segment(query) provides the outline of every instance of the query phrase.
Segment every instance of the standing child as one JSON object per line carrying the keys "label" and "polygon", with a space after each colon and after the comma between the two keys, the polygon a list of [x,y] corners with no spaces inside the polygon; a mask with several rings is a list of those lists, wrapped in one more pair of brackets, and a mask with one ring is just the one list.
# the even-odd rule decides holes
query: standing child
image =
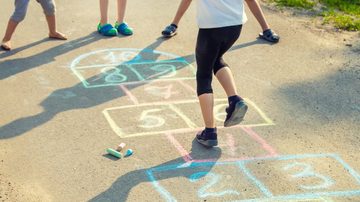
{"label": "standing child", "polygon": [[100,22],[98,25],[97,29],[99,33],[105,36],[115,36],[119,33],[126,36],[134,34],[133,33],[133,31],[124,20],[126,6],[127,0],[117,0],[117,21],[116,21],[114,26],[108,23],[108,10],[109,0],[99,0],[100,2],[100,11],[101,17]]}
{"label": "standing child", "polygon": [[[7,50],[11,50],[11,39],[14,32],[18,24],[23,20],[24,20],[27,10],[28,6],[30,0],[15,0],[15,10],[13,14],[10,18],[8,22],[7,28],[1,44],[2,49]],[[46,18],[48,26],[49,32],[49,37],[52,38],[56,39],[65,40],[67,39],[65,35],[57,31],[56,26],[55,8],[55,4],[53,0],[37,0],[38,3],[40,3],[44,11]]]}
{"label": "standing child", "polygon": [[223,55],[227,52],[239,37],[241,32],[242,24],[248,20],[244,11],[243,0],[197,0],[197,18],[199,29],[196,47],[196,53],[197,71],[196,75],[197,85],[197,93],[205,125],[205,129],[196,135],[196,140],[201,144],[208,147],[216,146],[218,144],[217,137],[217,132],[215,124],[213,111],[214,103],[212,84],[212,73],[216,76],[228,96],[228,101],[229,105],[226,109],[227,115],[224,124],[226,128],[240,123],[244,117],[248,107],[242,98],[238,95],[232,73],[229,67],[223,59]]}
{"label": "standing child", "polygon": [[[259,33],[259,37],[263,39],[273,43],[277,43],[279,41],[280,37],[272,30],[267,22],[260,6],[257,0],[245,0],[250,10],[257,20],[261,27],[263,32]],[[172,22],[168,27],[167,25],[163,31],[162,30],[162,35],[165,37],[171,37],[175,35],[176,35],[177,31],[178,25],[182,17],[190,5],[192,0],[182,0],[174,17]]]}

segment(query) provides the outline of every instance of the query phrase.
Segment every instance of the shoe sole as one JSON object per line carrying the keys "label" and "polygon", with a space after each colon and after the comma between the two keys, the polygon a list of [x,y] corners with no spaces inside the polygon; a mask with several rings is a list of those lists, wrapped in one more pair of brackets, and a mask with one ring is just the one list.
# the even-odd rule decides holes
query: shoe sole
{"label": "shoe sole", "polygon": [[260,38],[266,41],[273,43],[278,43],[280,39],[273,40],[266,37],[261,33],[259,35]]}
{"label": "shoe sole", "polygon": [[245,115],[248,109],[248,107],[245,103],[241,102],[238,102],[235,107],[235,109],[232,115],[228,120],[224,122],[224,127],[230,127],[238,124],[243,121]]}
{"label": "shoe sole", "polygon": [[175,33],[168,35],[162,33],[162,36],[166,38],[170,38],[176,35],[177,33],[176,31]]}
{"label": "shoe sole", "polygon": [[5,50],[6,51],[10,51],[12,49],[4,45],[1,45],[1,49]]}
{"label": "shoe sole", "polygon": [[218,145],[218,141],[216,140],[205,140],[207,141],[203,140],[200,140],[196,138],[197,142],[201,144],[206,147],[213,147]]}

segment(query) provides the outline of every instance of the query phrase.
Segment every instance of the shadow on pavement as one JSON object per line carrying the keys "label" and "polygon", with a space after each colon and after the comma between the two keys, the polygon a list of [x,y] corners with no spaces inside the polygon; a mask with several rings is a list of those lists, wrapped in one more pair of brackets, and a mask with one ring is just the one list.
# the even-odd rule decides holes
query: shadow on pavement
{"label": "shadow on pavement", "polygon": [[[57,90],[52,93],[44,100],[39,104],[45,109],[41,113],[28,117],[20,118],[0,127],[0,139],[6,139],[18,136],[47,122],[53,118],[57,114],[68,110],[88,108],[99,105],[111,100],[125,96],[124,92],[119,89],[118,86],[108,86],[100,88],[84,88],[83,83],[81,82],[74,86]],[[80,38],[30,57],[6,61],[1,64],[0,73],[0,77],[4,78],[40,65],[52,62],[56,55],[63,54],[76,48],[79,48],[102,38],[102,37],[92,32],[90,35]],[[140,51],[139,55],[144,54],[139,58],[146,58],[146,62],[151,61],[155,61],[160,55],[153,51],[162,44],[166,39],[162,38],[157,38],[154,42]],[[194,63],[195,59],[194,54],[165,61],[171,63],[180,59],[188,62],[184,63],[176,67],[176,70],[183,68],[188,64]],[[234,46],[231,51],[253,45],[265,43],[263,40],[258,40]],[[96,75],[86,80],[96,80],[102,75]],[[137,85],[131,85],[131,89],[135,88],[146,83],[140,83]],[[154,79],[165,75],[161,74],[151,78]],[[145,62],[144,71],[148,69]],[[131,60],[124,63],[125,64],[131,62]],[[164,71],[164,74],[169,73]],[[138,58],[136,55],[134,58]]]}
{"label": "shadow on pavement", "polygon": [[[95,32],[93,32],[86,36],[64,43],[63,44],[49,49],[37,54],[28,57],[15,59],[7,60],[0,62],[0,81],[14,75],[48,63],[54,62],[56,57],[78,48],[85,46],[103,38],[102,36]],[[50,40],[51,39],[45,39],[38,41],[20,48],[15,49],[12,51],[4,53],[0,55],[0,59],[7,57],[25,49],[30,48],[35,45],[37,45],[43,42]]]}
{"label": "shadow on pavement", "polygon": [[[174,178],[183,177],[191,180],[194,173],[201,173],[201,177],[205,177],[211,170],[221,156],[222,151],[219,147],[215,147],[210,149],[202,147],[195,139],[192,142],[192,146],[190,156],[194,156],[198,153],[204,153],[208,154],[204,157],[214,159],[214,162],[202,163],[193,163],[189,164],[185,163],[183,158],[181,157],[175,159],[153,167],[145,169],[141,169],[132,171],[125,174],[121,176],[106,190],[90,200],[90,202],[111,201],[127,201],[131,189],[144,182],[158,183],[163,180]],[[144,198],[146,198],[146,193],[144,193]],[[157,173],[155,178],[155,173]]]}
{"label": "shadow on pavement", "polygon": [[279,89],[278,94],[287,101],[286,106],[290,106],[291,113],[296,114],[297,119],[308,123],[325,124],[334,123],[345,120],[351,121],[356,125],[360,126],[360,66],[354,67],[347,67],[343,70],[338,71],[316,80],[310,80],[305,82],[297,83],[288,86],[284,86]]}

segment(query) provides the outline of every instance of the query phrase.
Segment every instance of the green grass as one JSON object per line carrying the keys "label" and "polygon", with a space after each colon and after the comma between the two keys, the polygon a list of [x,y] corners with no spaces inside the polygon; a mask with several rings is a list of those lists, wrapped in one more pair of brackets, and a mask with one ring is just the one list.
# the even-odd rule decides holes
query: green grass
{"label": "green grass", "polygon": [[311,9],[318,5],[322,5],[322,9],[321,14],[324,18],[324,24],[333,24],[337,28],[350,31],[360,31],[360,0],[274,0],[279,6],[296,7],[296,8]]}
{"label": "green grass", "polygon": [[343,12],[347,14],[354,15],[360,15],[360,0],[321,0],[319,1],[329,9],[336,9]]}
{"label": "green grass", "polygon": [[327,11],[329,12],[324,12],[324,24],[333,23],[336,28],[351,31],[359,31],[360,29],[360,18],[357,18],[350,15],[337,13],[333,11]]}
{"label": "green grass", "polygon": [[293,7],[309,9],[313,7],[315,4],[316,3],[310,0],[275,0],[275,1],[278,5],[283,6]]}

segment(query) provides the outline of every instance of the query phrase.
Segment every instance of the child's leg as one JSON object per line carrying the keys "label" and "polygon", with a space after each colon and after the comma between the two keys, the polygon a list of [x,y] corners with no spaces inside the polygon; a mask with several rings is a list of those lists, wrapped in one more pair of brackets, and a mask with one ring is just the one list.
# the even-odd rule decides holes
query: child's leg
{"label": "child's leg", "polygon": [[56,11],[55,6],[56,8],[54,1],[52,0],[37,0],[41,5],[44,11],[44,13],[46,17],[47,22],[49,31],[49,37],[52,38],[63,40],[65,40],[67,39],[65,35],[57,31],[56,22],[56,18],[55,13]]}
{"label": "child's leg", "polygon": [[107,24],[108,22],[108,7],[109,1],[107,0],[99,0],[100,6],[100,13],[101,17],[100,21],[101,25]]}
{"label": "child's leg", "polygon": [[218,57],[218,53],[220,44],[217,40],[213,39],[214,33],[213,35],[214,29],[200,29],[198,35],[196,47],[196,53],[197,71],[196,75],[197,87],[197,93],[200,104],[201,109],[204,122],[206,128],[215,128],[215,125],[213,111],[213,90],[211,85],[212,81],[213,69],[215,61]]}
{"label": "child's leg", "polygon": [[186,12],[189,7],[191,3],[191,0],[182,0],[180,4],[172,22],[172,24],[178,25],[185,12]]}
{"label": "child's leg", "polygon": [[8,22],[7,28],[1,44],[1,47],[5,50],[11,50],[11,41],[10,41],[13,34],[18,24],[18,23],[14,21],[11,18]]}
{"label": "child's leg", "polygon": [[109,1],[107,0],[99,0],[100,8],[100,22],[97,27],[98,32],[101,34],[105,36],[114,36],[118,35],[118,33],[117,29],[112,26],[112,25],[108,23],[108,11]]}
{"label": "child's leg", "polygon": [[267,22],[260,6],[257,0],[246,0],[246,2],[250,10],[257,20],[260,25],[262,29],[263,33],[260,34],[260,37],[270,42],[271,42],[275,43],[279,41],[280,37],[273,31],[270,28],[270,27]]}
{"label": "child's leg", "polygon": [[215,75],[225,91],[228,97],[232,96],[237,95],[237,91],[236,89],[234,80],[233,75],[229,67],[226,66],[217,71],[216,75]]}
{"label": "child's leg", "polygon": [[173,19],[172,23],[166,27],[165,28],[162,32],[162,35],[166,37],[171,37],[175,35],[178,27],[178,25],[182,17],[186,11],[189,7],[191,3],[191,0],[182,0],[177,10],[176,14]]}
{"label": "child's leg", "polygon": [[228,97],[232,96],[237,95],[237,92],[235,83],[233,75],[228,65],[225,61],[224,61],[222,56],[229,50],[239,37],[241,32],[242,26],[231,26],[233,27],[228,27],[224,29],[226,31],[223,33],[219,33],[225,35],[224,40],[221,46],[219,51],[219,55],[215,63],[214,68],[214,73],[217,78],[225,91]]}
{"label": "child's leg", "polygon": [[202,115],[205,125],[206,128],[214,128],[216,127],[215,124],[213,110],[214,103],[213,98],[213,94],[211,93],[207,93],[199,96],[198,97],[200,104]]}
{"label": "child's leg", "polygon": [[237,95],[236,87],[232,73],[228,66],[222,58],[223,54],[227,52],[239,37],[241,32],[242,26],[234,26],[230,27],[222,28],[222,31],[217,36],[222,36],[223,40],[220,47],[219,56],[216,61],[214,67],[214,73],[227,94],[228,98],[229,106],[226,110],[227,114],[224,124],[226,127],[235,125],[241,122],[243,119],[247,110],[247,106],[244,102],[241,97]]}
{"label": "child's leg", "polygon": [[117,22],[120,24],[124,22],[125,11],[126,9],[127,0],[117,0]]}
{"label": "child's leg", "polygon": [[261,8],[259,4],[256,0],[246,0],[246,2],[250,10],[257,20],[261,27],[263,31],[264,31],[270,28],[265,18]]}
{"label": "child's leg", "polygon": [[15,3],[15,10],[13,14],[10,18],[8,22],[7,28],[1,44],[1,47],[6,50],[10,50],[11,48],[11,43],[10,41],[15,30],[18,24],[25,18],[27,9],[28,7],[29,0],[15,0],[14,5]]}
{"label": "child's leg", "polygon": [[124,20],[125,13],[127,0],[117,0],[117,7],[118,11],[117,16],[117,20],[115,24],[115,27],[119,33],[123,35],[128,36],[133,34],[133,29],[130,27],[128,25]]}
{"label": "child's leg", "polygon": [[51,38],[63,40],[67,40],[67,36],[66,38],[65,34],[61,33],[62,32],[57,31],[56,24],[56,19],[55,15],[48,15],[50,16],[46,16],[46,18],[49,30],[49,37]]}

